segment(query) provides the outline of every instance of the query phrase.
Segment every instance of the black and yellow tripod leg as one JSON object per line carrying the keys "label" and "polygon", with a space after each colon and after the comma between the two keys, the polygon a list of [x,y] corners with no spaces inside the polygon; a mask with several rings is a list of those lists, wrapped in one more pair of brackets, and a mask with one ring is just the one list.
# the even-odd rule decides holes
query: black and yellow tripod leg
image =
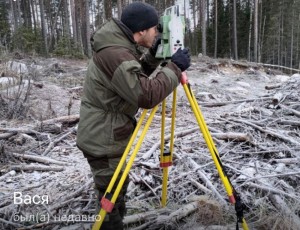
{"label": "black and yellow tripod leg", "polygon": [[138,132],[141,127],[147,113],[147,110],[144,110],[139,121],[125,150],[121,159],[115,172],[105,193],[105,194],[101,200],[101,209],[99,213],[100,218],[96,218],[96,220],[91,230],[99,230],[104,220],[107,213],[111,212],[113,208],[119,194],[128,175],[133,163],[136,156],[139,150],[155,114],[158,108],[157,104],[152,110],[150,114],[139,139],[130,157],[122,175],[118,184],[113,194],[111,194],[112,189],[120,173],[135,139],[137,136]]}
{"label": "black and yellow tripod leg", "polygon": [[[229,180],[222,167],[222,165],[221,160],[220,160],[218,151],[214,143],[203,116],[194,94],[188,86],[188,82],[187,77],[185,71],[182,76],[182,78],[181,82],[191,107],[201,131],[203,135],[203,137],[206,143],[211,155],[224,186],[230,201],[232,204],[236,204],[237,200],[236,202],[235,192]],[[240,221],[244,230],[248,230],[248,226],[243,216]]]}
{"label": "black and yellow tripod leg", "polygon": [[160,162],[160,166],[163,170],[162,194],[161,203],[162,207],[165,207],[167,202],[167,196],[168,176],[168,167],[172,166],[173,153],[174,145],[175,120],[176,114],[176,99],[177,91],[176,88],[173,92],[172,113],[171,127],[170,148],[169,150],[165,150],[164,145],[164,138],[165,124],[166,104],[166,98],[162,103],[162,114],[161,131]]}

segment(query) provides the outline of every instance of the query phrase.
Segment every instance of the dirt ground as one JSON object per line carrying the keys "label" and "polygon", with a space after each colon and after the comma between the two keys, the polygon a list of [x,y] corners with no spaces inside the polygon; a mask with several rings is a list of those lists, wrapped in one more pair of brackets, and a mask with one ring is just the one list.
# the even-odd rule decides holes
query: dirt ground
{"label": "dirt ground", "polygon": [[[1,84],[0,94],[0,229],[89,229],[93,221],[94,205],[95,201],[90,169],[84,157],[76,147],[76,129],[83,83],[87,65],[87,60],[25,58],[13,62],[25,64],[28,70],[20,73],[7,62],[1,62],[1,78],[15,78],[17,83]],[[224,60],[216,60],[205,57],[194,57],[192,65],[187,72],[190,84],[221,157],[227,168],[227,172],[245,204],[245,218],[253,229],[299,229],[300,198],[299,189],[299,147],[300,143],[299,128],[299,74],[284,74],[277,70],[271,70],[257,64]],[[159,166],[159,148],[151,153],[151,149],[160,141],[160,114],[156,115],[136,159],[130,174],[131,181],[128,191],[128,217],[138,213],[148,213],[143,219],[131,224],[125,217],[128,229],[235,229],[236,216],[233,206],[228,204],[227,196],[199,129],[182,86],[177,89],[176,131],[174,163],[169,172],[168,203],[165,209],[161,208],[160,203],[162,176]],[[40,130],[41,125],[52,119],[72,115],[76,117],[73,122],[59,121],[48,129]],[[181,217],[173,212],[196,200],[198,206]],[[172,96],[167,98],[167,127],[170,126]],[[284,111],[275,101],[279,94],[279,104],[284,104],[290,108]],[[294,122],[280,126],[279,120]],[[246,140],[238,140],[237,135],[246,136]],[[290,159],[289,164],[277,159]],[[268,175],[273,175],[268,179],[262,178]],[[252,177],[262,177],[260,181]],[[22,194],[23,202],[18,199]],[[228,134],[235,135],[232,139]],[[277,136],[270,131],[277,132]],[[8,138],[1,135],[10,135]]]}

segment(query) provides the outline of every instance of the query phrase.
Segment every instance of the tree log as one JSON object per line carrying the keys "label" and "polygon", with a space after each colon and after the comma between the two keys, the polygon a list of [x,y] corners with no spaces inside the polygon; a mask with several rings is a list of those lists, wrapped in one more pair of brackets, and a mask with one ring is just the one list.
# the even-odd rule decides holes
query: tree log
{"label": "tree log", "polygon": [[281,92],[276,93],[273,97],[272,102],[274,105],[280,104],[279,103],[283,100],[284,96]]}
{"label": "tree log", "polygon": [[277,88],[280,88],[282,84],[281,83],[277,83],[277,84],[270,85],[266,85],[265,88],[265,89],[269,90]]}

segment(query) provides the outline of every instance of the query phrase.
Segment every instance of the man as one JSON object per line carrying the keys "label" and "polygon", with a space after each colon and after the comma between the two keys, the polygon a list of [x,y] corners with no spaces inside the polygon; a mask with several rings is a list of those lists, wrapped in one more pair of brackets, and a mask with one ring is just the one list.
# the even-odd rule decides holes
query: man
{"label": "man", "polygon": [[[91,43],[94,53],[93,57],[90,61],[84,85],[84,89],[80,111],[80,119],[77,136],[77,145],[87,159],[93,175],[97,197],[96,213],[100,211],[100,201],[106,190],[113,174],[132,134],[136,124],[135,115],[139,108],[152,108],[169,95],[180,83],[181,73],[190,66],[190,58],[187,49],[180,50],[174,54],[169,62],[164,65],[154,78],[149,78],[161,61],[154,58],[159,42],[154,42],[157,35],[158,16],[156,11],[151,5],[140,2],[134,2],[123,9],[121,20],[112,19],[95,32],[91,39]],[[125,214],[125,203],[124,198],[129,181],[126,181],[115,204],[112,212],[107,214],[101,229],[123,229],[122,220]],[[140,50],[140,45],[149,49],[145,56]]]}

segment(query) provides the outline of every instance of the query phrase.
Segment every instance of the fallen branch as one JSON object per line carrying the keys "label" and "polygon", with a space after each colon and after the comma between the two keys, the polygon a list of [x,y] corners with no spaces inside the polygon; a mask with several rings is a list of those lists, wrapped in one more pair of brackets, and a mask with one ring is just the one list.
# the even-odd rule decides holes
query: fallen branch
{"label": "fallen branch", "polygon": [[276,159],[272,159],[272,162],[287,164],[299,164],[300,162],[300,157],[296,158],[286,158]]}
{"label": "fallen branch", "polygon": [[248,183],[243,184],[243,186],[248,186],[263,190],[269,193],[277,194],[281,194],[281,195],[289,197],[295,199],[297,201],[299,201],[300,197],[296,196],[297,195],[292,195],[288,193],[282,191],[271,187],[269,184],[265,186],[250,182],[246,182]]}
{"label": "fallen branch", "polygon": [[188,157],[188,161],[189,161],[191,166],[193,170],[194,171],[198,173],[198,174],[204,182],[215,194],[224,205],[227,205],[227,203],[212,183],[202,171],[203,170],[199,170],[200,168],[200,167],[192,158]]}
{"label": "fallen branch", "polygon": [[200,106],[207,107],[216,107],[232,104],[236,104],[246,102],[260,101],[273,99],[273,97],[264,97],[260,98],[247,99],[241,100],[237,100],[222,102],[205,103],[204,101],[204,103],[200,103]]}
{"label": "fallen branch", "polygon": [[296,175],[300,174],[300,172],[292,172],[288,173],[280,174],[275,174],[263,176],[255,177],[247,179],[246,182],[253,180],[256,180],[265,178],[280,177],[284,177],[289,176]]}
{"label": "fallen branch", "polygon": [[74,192],[66,196],[61,197],[63,198],[61,199],[65,201],[66,202],[55,202],[57,203],[48,209],[51,211],[55,210],[74,200],[75,198],[76,197],[85,190],[86,190],[91,187],[92,183],[93,183],[93,179],[92,178],[88,180],[84,185]]}
{"label": "fallen branch", "polygon": [[[154,152],[160,147],[161,143],[161,141],[159,141],[153,145],[150,150],[143,154],[142,159],[145,160],[149,159]],[[187,130],[179,132],[175,132],[174,135],[175,139],[177,137],[182,137],[186,135],[190,134],[200,129],[197,127],[195,128],[194,128]],[[170,134],[168,135],[166,135],[164,140],[165,142],[170,140],[171,136]]]}
{"label": "fallen branch", "polygon": [[187,204],[173,212],[168,216],[159,217],[157,220],[157,223],[160,224],[169,224],[173,222],[176,222],[187,216],[196,211],[199,207],[199,201],[194,201],[194,202]]}
{"label": "fallen branch", "polygon": [[269,129],[265,127],[263,128],[250,122],[245,120],[235,119],[229,119],[232,121],[246,124],[253,127],[262,132],[278,138],[285,141],[286,142],[296,145],[300,145],[300,143],[296,141],[290,137],[286,137],[282,135],[278,134],[278,131],[272,130]]}
{"label": "fallen branch", "polygon": [[212,193],[212,191],[204,186],[205,185],[200,184],[200,183],[192,178],[189,178],[189,179],[193,185],[197,187],[197,188],[201,190],[205,193],[208,194]]}
{"label": "fallen branch", "polygon": [[151,220],[154,223],[150,226],[156,225],[160,226],[161,225],[169,224],[173,222],[176,222],[181,219],[189,215],[197,210],[199,206],[199,201],[194,201],[190,203],[185,205],[173,212],[172,213],[170,209],[165,208],[147,212],[143,213],[136,214],[129,216],[125,216],[123,223],[127,225]]}
{"label": "fallen branch", "polygon": [[244,142],[253,142],[253,137],[251,135],[243,133],[238,133],[228,132],[226,133],[212,133],[211,135],[216,138],[218,139],[225,140],[230,140]]}
{"label": "fallen branch", "polygon": [[46,164],[50,164],[65,165],[72,165],[72,164],[65,162],[58,161],[47,157],[43,157],[34,155],[22,154],[16,153],[12,153],[13,156],[18,158],[23,159],[34,161]]}
{"label": "fallen branch", "polygon": [[22,164],[20,165],[12,165],[10,166],[10,170],[21,171],[57,171],[55,172],[63,171],[64,169],[64,167],[52,166],[37,165],[30,165]]}
{"label": "fallen branch", "polygon": [[165,214],[169,212],[170,212],[170,210],[166,208],[161,208],[163,209],[157,209],[155,210],[142,213],[140,213],[128,216],[125,216],[123,222],[126,225],[132,224],[145,221],[146,220],[150,218],[156,217],[160,215]]}
{"label": "fallen branch", "polygon": [[62,125],[61,123],[57,124],[59,123],[50,123],[46,124],[48,123],[42,123],[41,121],[41,123],[37,129],[39,130],[37,131],[43,132],[57,134],[61,133],[62,129]]}
{"label": "fallen branch", "polygon": [[283,83],[276,83],[278,84],[267,85],[266,84],[265,89],[269,90],[277,88],[280,88],[282,84]]}
{"label": "fallen branch", "polygon": [[56,123],[71,124],[77,123],[79,120],[79,114],[74,114],[76,115],[63,116],[52,119],[46,120],[41,121],[42,124],[52,124]]}
{"label": "fallen branch", "polygon": [[298,121],[296,121],[286,120],[281,119],[277,121],[278,124],[287,125],[296,126],[300,126],[300,122]]}
{"label": "fallen branch", "polygon": [[300,112],[296,110],[290,108],[286,106],[281,104],[280,107],[292,113],[297,117],[300,117]]}
{"label": "fallen branch", "polygon": [[71,130],[72,131],[67,132],[60,137],[56,139],[55,140],[50,142],[48,146],[42,154],[44,156],[48,154],[57,143],[58,143],[72,133],[73,133],[74,129],[73,127]]}
{"label": "fallen branch", "polygon": [[0,132],[18,133],[33,134],[42,134],[32,129],[28,128],[0,128]]}
{"label": "fallen branch", "polygon": [[273,67],[283,69],[290,70],[296,72],[298,72],[299,74],[300,70],[299,69],[291,68],[284,66],[275,65],[271,64],[259,63],[257,64],[260,64],[266,67]]}
{"label": "fallen branch", "polygon": [[5,139],[7,139],[17,134],[17,132],[9,132],[11,133],[6,133],[0,134],[0,140]]}
{"label": "fallen branch", "polygon": [[1,218],[0,217],[0,222],[5,223],[5,224],[13,226],[17,228],[18,227],[22,227],[23,225],[9,221],[5,220]]}
{"label": "fallen branch", "polygon": [[299,229],[300,223],[299,215],[298,217],[286,204],[280,197],[281,196],[270,194],[269,197],[271,201],[277,209],[281,211],[281,213],[287,217],[289,221],[289,225],[290,229]]}

